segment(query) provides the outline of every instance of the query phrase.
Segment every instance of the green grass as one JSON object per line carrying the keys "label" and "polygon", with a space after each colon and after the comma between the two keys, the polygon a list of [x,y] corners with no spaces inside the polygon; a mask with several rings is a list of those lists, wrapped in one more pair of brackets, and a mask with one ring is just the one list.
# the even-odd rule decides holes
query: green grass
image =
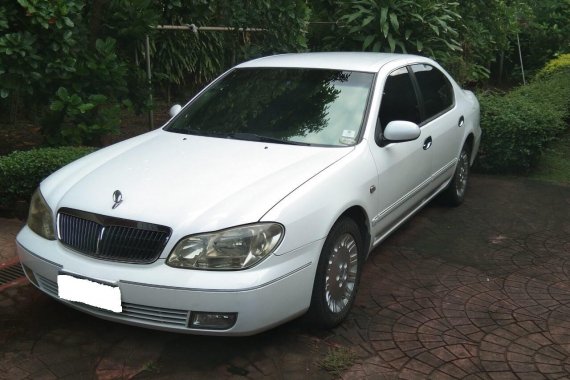
{"label": "green grass", "polygon": [[356,354],[348,348],[342,347],[331,347],[327,355],[317,363],[323,369],[335,376],[340,377],[343,371],[351,367],[355,362],[357,358]]}
{"label": "green grass", "polygon": [[570,185],[570,129],[569,131],[551,144],[540,158],[536,165],[529,174],[530,179],[531,178]]}

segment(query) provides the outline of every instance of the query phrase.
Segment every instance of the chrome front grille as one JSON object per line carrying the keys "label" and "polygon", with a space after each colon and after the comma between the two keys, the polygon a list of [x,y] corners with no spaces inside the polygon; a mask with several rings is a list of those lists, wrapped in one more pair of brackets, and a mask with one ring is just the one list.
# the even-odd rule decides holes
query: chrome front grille
{"label": "chrome front grille", "polygon": [[152,263],[159,257],[171,234],[170,228],[164,226],[104,216],[98,214],[88,213],[77,210],[63,208],[59,211],[57,219],[59,240],[68,247],[83,254],[100,259],[134,263]]}
{"label": "chrome front grille", "polygon": [[63,243],[80,252],[91,255],[95,255],[97,252],[98,238],[103,226],[95,222],[69,215],[60,213],[58,220],[59,223],[58,228],[60,239]]}

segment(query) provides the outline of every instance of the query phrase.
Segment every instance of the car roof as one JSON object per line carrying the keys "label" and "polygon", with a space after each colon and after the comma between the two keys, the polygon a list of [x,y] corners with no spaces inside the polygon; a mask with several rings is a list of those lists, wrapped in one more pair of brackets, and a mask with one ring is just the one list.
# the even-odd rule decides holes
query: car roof
{"label": "car roof", "polygon": [[406,64],[409,60],[425,62],[429,61],[427,58],[419,56],[406,54],[386,53],[352,52],[319,52],[317,53],[303,53],[275,55],[252,60],[238,65],[237,68],[268,67],[283,67],[306,68],[313,68],[373,72],[377,72],[386,63],[399,60]]}

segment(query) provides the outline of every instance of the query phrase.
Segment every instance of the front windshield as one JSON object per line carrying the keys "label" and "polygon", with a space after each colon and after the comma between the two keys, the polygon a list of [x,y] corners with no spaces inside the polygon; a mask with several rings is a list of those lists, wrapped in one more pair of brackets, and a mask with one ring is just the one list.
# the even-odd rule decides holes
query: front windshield
{"label": "front windshield", "polygon": [[373,80],[373,74],[367,73],[333,70],[284,68],[245,68],[234,70],[211,86],[179,114],[165,129],[172,132],[220,137],[237,138],[274,142],[339,146],[353,145],[356,141],[363,121],[368,97]]}

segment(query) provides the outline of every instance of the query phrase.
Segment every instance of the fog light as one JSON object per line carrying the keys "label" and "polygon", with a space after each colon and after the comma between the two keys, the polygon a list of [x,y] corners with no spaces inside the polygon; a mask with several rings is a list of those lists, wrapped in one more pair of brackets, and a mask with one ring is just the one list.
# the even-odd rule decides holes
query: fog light
{"label": "fog light", "polygon": [[189,327],[192,328],[202,329],[225,330],[230,328],[234,326],[237,320],[237,313],[204,312],[192,311],[191,313]]}
{"label": "fog light", "polygon": [[27,266],[22,264],[22,268],[28,279],[32,284],[39,288],[40,287],[38,282],[35,276],[33,271],[28,267]]}

